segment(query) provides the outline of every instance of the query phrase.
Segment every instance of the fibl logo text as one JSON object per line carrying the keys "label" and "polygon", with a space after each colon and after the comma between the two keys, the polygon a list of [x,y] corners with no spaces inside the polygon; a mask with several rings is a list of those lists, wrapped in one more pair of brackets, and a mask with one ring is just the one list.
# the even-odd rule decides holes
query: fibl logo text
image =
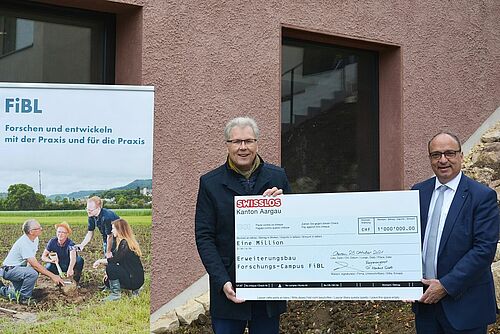
{"label": "fibl logo text", "polygon": [[42,111],[39,107],[38,99],[15,98],[5,98],[5,112],[8,113],[12,112],[19,113],[42,113]]}

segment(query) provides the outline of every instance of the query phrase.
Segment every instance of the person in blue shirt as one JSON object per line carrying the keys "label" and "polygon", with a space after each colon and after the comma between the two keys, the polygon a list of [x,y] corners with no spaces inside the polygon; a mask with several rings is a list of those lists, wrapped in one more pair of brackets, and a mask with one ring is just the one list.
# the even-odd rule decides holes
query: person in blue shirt
{"label": "person in blue shirt", "polygon": [[67,222],[63,222],[55,225],[56,231],[56,237],[50,239],[41,257],[42,261],[46,262],[46,269],[55,274],[58,274],[56,263],[58,263],[64,273],[65,272],[68,277],[72,277],[78,283],[80,279],[84,264],[84,259],[80,256],[77,253],[74,242],[68,237],[73,232]]}
{"label": "person in blue shirt", "polygon": [[102,208],[102,200],[97,196],[93,196],[87,200],[88,227],[88,231],[83,241],[79,244],[75,245],[76,249],[81,251],[91,240],[93,236],[95,228],[97,227],[101,233],[103,238],[103,249],[105,257],[109,259],[112,255],[113,237],[111,223],[120,218],[119,216],[109,209]]}

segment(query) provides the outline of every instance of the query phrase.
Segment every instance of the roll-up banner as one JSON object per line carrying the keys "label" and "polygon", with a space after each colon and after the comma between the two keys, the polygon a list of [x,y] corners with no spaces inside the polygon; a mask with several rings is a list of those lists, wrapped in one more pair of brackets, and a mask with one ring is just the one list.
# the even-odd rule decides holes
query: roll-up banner
{"label": "roll-up banner", "polygon": [[[148,291],[151,245],[152,165],[154,88],[144,86],[0,83],[0,239],[5,247],[0,247],[0,264],[4,264],[15,243],[23,234],[22,226],[25,221],[35,218],[43,229],[37,229],[38,249],[35,257],[39,263],[50,266],[50,262],[41,254],[51,251],[54,239],[60,244],[58,226],[68,224],[72,230],[67,230],[70,251],[75,250],[85,263],[79,284],[75,272],[63,267],[59,273],[64,279],[65,288],[58,288],[46,275],[39,275],[31,297],[44,310],[59,315],[56,311],[60,300],[77,305],[93,303],[105,276],[105,266],[93,266],[94,261],[110,256],[107,239],[113,232],[107,226],[118,217],[126,220],[132,228],[142,252],[141,259],[146,279],[142,291]],[[11,302],[4,296],[0,300],[0,308],[11,308]],[[146,301],[136,304],[136,308],[149,311],[149,297]],[[102,199],[102,210],[95,209],[99,202],[93,195]],[[93,234],[88,243],[84,243],[88,234]],[[74,290],[66,290],[70,286],[79,287]],[[31,311],[30,306],[15,306],[24,308]],[[143,326],[149,330],[149,322]],[[131,312],[131,318],[138,313]]]}
{"label": "roll-up banner", "polygon": [[[152,174],[153,87],[133,86],[35,84],[0,83],[0,193],[6,196],[9,186],[13,184],[27,184],[36,192],[51,198],[77,198],[79,192],[102,190],[124,187],[137,180],[151,180]],[[151,188],[150,182],[139,183],[140,188]]]}

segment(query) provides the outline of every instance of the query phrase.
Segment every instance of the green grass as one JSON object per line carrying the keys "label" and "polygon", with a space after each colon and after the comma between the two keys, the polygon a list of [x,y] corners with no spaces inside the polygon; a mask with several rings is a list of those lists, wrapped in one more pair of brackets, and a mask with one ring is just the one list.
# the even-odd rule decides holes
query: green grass
{"label": "green grass", "polygon": [[65,334],[75,334],[124,333],[149,333],[150,291],[150,278],[147,274],[144,289],[137,298],[131,298],[124,295],[119,301],[103,303],[99,300],[107,295],[104,293],[99,293],[92,300],[87,302],[83,305],[65,306],[61,306],[48,312],[41,312],[37,314],[37,324],[25,324],[13,321],[4,317],[0,317],[0,332],[7,334],[29,334],[33,333],[44,334],[64,333]]}
{"label": "green grass", "polygon": [[[78,226],[87,225],[88,218],[85,210],[62,210],[58,211],[0,211],[0,224],[18,224],[21,226],[26,219],[33,218],[39,221],[43,225],[53,225],[65,221],[71,226]],[[139,226],[151,226],[151,209],[124,209],[113,211],[132,225]]]}

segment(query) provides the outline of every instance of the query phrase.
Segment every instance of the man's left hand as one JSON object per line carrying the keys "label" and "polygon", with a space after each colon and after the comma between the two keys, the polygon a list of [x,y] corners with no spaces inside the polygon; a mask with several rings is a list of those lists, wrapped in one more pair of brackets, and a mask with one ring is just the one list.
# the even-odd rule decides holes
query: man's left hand
{"label": "man's left hand", "polygon": [[421,279],[423,284],[429,286],[425,292],[420,299],[419,302],[427,304],[434,304],[438,302],[447,295],[447,292],[439,280],[435,279]]}
{"label": "man's left hand", "polygon": [[274,197],[283,194],[283,190],[281,189],[276,188],[278,187],[272,187],[274,188],[267,189],[263,194],[263,196],[270,196]]}
{"label": "man's left hand", "polygon": [[100,264],[104,264],[104,262],[105,264],[104,259],[99,259],[95,261],[92,266],[95,270],[96,269],[98,268]]}
{"label": "man's left hand", "polygon": [[71,268],[70,267],[67,271],[66,275],[69,277],[73,276],[74,274],[74,270]]}
{"label": "man's left hand", "polygon": [[229,281],[225,283],[223,287],[223,291],[226,296],[226,298],[233,302],[238,304],[241,303],[245,302],[245,300],[237,298],[231,282],[230,283]]}
{"label": "man's left hand", "polygon": [[106,252],[105,255],[106,258],[112,258],[113,257],[112,252]]}

